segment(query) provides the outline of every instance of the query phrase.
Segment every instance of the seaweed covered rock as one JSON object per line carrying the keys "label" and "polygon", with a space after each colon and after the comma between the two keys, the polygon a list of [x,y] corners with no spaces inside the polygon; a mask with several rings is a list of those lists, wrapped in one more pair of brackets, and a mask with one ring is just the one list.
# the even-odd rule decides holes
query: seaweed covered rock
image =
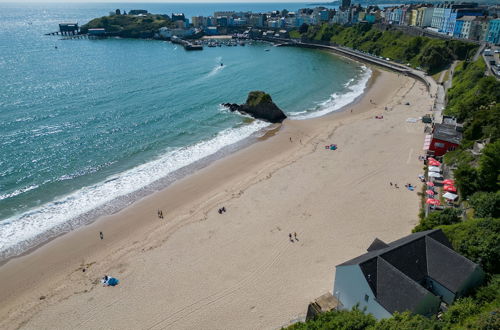
{"label": "seaweed covered rock", "polygon": [[222,105],[226,107],[232,112],[237,111],[243,114],[247,114],[255,118],[267,121],[273,123],[280,123],[287,118],[283,112],[272,100],[271,96],[265,92],[259,91],[251,91],[248,96],[245,104],[240,105],[232,103],[226,103]]}

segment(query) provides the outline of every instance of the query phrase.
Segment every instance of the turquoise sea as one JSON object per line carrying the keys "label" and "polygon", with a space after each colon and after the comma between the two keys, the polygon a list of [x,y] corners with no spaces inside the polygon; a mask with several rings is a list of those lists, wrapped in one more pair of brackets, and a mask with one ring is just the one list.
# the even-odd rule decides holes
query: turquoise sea
{"label": "turquoise sea", "polygon": [[262,43],[235,47],[207,48],[200,52],[187,52],[182,48],[164,41],[115,39],[99,40],[61,40],[56,36],[45,36],[44,33],[56,31],[60,22],[76,21],[82,24],[117,8],[128,10],[141,8],[157,13],[185,12],[188,17],[195,15],[209,15],[216,10],[250,10],[255,12],[286,8],[294,11],[306,4],[148,4],[0,4],[0,260],[17,254],[51,237],[91,221],[101,214],[109,214],[189,173],[215,159],[251,143],[269,124],[228,112],[219,105],[224,102],[244,103],[249,90],[263,90],[269,92],[277,104],[292,118],[298,120],[321,115],[337,110],[352,101],[362,93],[370,74],[367,68],[318,50],[274,47]]}

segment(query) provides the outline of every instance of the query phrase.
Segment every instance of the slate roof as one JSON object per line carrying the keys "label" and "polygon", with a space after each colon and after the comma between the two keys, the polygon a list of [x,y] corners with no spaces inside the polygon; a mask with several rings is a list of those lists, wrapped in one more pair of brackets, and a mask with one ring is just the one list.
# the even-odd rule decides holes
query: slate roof
{"label": "slate roof", "polygon": [[370,246],[367,253],[347,261],[336,267],[355,265],[360,267],[367,282],[370,286],[377,300],[385,309],[391,313],[408,310],[415,311],[419,303],[429,294],[433,294],[423,286],[427,278],[431,278],[454,293],[460,292],[462,286],[478,266],[471,261],[452,250],[451,245],[441,229],[436,229],[412,234],[387,244],[377,238]]}
{"label": "slate roof", "polygon": [[375,238],[375,239],[372,243],[368,248],[367,251],[371,251],[378,250],[382,248],[388,247],[388,245],[384,242],[381,240],[377,238]]}
{"label": "slate roof", "polygon": [[462,133],[457,131],[455,125],[441,124],[435,124],[433,134],[433,138],[452,143],[459,145],[462,138]]}

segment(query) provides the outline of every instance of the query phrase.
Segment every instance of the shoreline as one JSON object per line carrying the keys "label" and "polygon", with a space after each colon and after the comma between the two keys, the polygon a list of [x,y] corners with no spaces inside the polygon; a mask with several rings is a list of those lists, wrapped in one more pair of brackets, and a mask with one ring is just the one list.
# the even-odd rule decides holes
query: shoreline
{"label": "shoreline", "polygon": [[[214,246],[209,241],[189,231],[205,230],[205,226],[214,226],[214,232],[230,231],[232,236],[247,235],[247,231],[232,229],[241,226],[252,226],[255,220],[265,218],[272,223],[282,223],[282,211],[299,207],[293,202],[294,196],[287,194],[287,207],[283,210],[274,189],[284,181],[274,178],[282,176],[295,178],[287,173],[297,166],[308,166],[312,163],[321,166],[332,166],[332,174],[339,170],[317,157],[340,156],[350,151],[345,141],[339,152],[323,151],[322,144],[350,125],[361,126],[358,131],[361,137],[366,129],[372,130],[382,123],[373,120],[373,114],[385,113],[381,104],[391,105],[387,116],[407,116],[405,112],[391,110],[402,106],[400,93],[412,91],[420,85],[411,79],[380,70],[379,76],[352,107],[354,112],[337,111],[323,117],[297,121],[286,121],[275,135],[219,160],[163,190],[136,202],[116,214],[102,218],[89,225],[55,239],[29,254],[13,259],[0,267],[1,299],[7,302],[0,310],[9,329],[15,323],[25,325],[36,316],[39,322],[52,315],[48,306],[57,305],[63,308],[58,301],[78,300],[87,295],[110,295],[109,291],[100,294],[94,281],[103,273],[115,274],[126,282],[133,282],[140,265],[158,254],[171,257],[164,261],[177,272],[168,271],[169,277],[184,276],[193,284],[191,276],[180,270],[184,264],[176,264],[176,260],[190,259],[190,255],[212,255],[211,261],[197,262],[204,267],[219,265],[220,258],[235,256],[241,258],[258,247],[245,247],[253,241],[225,239]],[[262,192],[255,196],[255,190],[271,194],[268,199],[278,203],[269,210],[255,205],[248,212],[261,212],[261,216],[243,213],[235,218],[222,218],[214,213],[217,205],[227,205],[230,213],[238,212],[240,202],[251,207],[248,195],[258,199]],[[401,211],[411,215],[412,223],[404,226],[391,226],[389,231],[395,231],[394,227],[402,227],[387,238],[394,238],[411,227],[416,220],[419,197],[413,196],[414,205]],[[276,316],[276,323],[283,324],[285,318],[295,313],[297,302],[305,310],[304,298],[294,297],[289,303],[295,306]],[[340,256],[345,259],[363,247],[356,244],[341,250]],[[233,222],[246,217],[254,221],[228,226],[214,219],[227,219]],[[321,186],[324,179],[316,181],[312,177],[305,187],[317,187],[321,190],[335,189]],[[421,130],[413,132],[412,146],[421,145]],[[309,300],[322,293],[305,285]],[[166,219],[160,221],[154,214],[159,207],[163,210]],[[323,276],[321,284],[314,282],[321,287],[329,286],[329,278]],[[211,282],[215,286],[230,284],[233,280],[221,281]],[[330,269],[335,265],[326,260],[320,266]],[[211,254],[225,247],[231,247],[230,252]],[[324,203],[309,201],[322,210],[326,207]],[[348,205],[334,212],[351,212]],[[376,108],[369,101],[372,97],[382,109]],[[251,258],[265,257],[266,249]],[[104,231],[104,241],[98,239],[99,231]],[[158,272],[149,265],[149,272],[158,276]],[[183,298],[167,295],[182,304]],[[337,180],[341,181],[358,174],[350,174]],[[241,270],[234,270],[235,274],[245,271],[245,266],[241,265]],[[314,230],[315,226],[303,228],[304,232]],[[190,237],[190,241],[179,240],[180,236]],[[274,212],[277,217],[266,216],[266,212]],[[312,218],[320,221],[325,217],[317,215]],[[412,172],[420,167],[416,160]],[[321,234],[325,223],[317,227]],[[257,240],[267,239],[269,234],[265,234]],[[210,290],[213,286],[207,286],[200,291]],[[354,227],[344,223],[340,228]],[[424,111],[419,106],[411,111]],[[305,176],[308,172],[294,170]],[[263,250],[269,243],[261,242]],[[181,279],[174,282],[183,287]],[[229,264],[221,269],[228,270]],[[289,215],[295,219],[295,212]],[[377,160],[369,164],[381,163]],[[294,143],[287,141],[291,137]]]}
{"label": "shoreline", "polygon": [[[0,267],[12,260],[27,255],[40,248],[51,241],[83,227],[90,225],[102,217],[113,215],[132,205],[138,201],[165,189],[180,180],[210,165],[214,162],[227,157],[248,147],[262,140],[261,135],[267,136],[267,130],[274,130],[274,123],[269,125],[234,143],[225,146],[214,153],[204,157],[178,169],[177,169],[137,190],[115,198],[81,214],[44,232],[38,234],[34,237],[19,243],[23,252],[16,252],[19,248],[17,244],[15,246],[8,248],[0,253]],[[301,118],[303,116],[291,116],[288,121],[307,120],[319,118],[346,111],[351,105],[355,105],[363,96],[373,83],[376,78],[377,72],[373,67],[366,65],[362,62],[345,56],[340,55],[328,49],[320,49],[335,57],[339,57],[349,62],[353,62],[360,66],[364,66],[371,71],[368,81],[364,84],[363,91],[349,103],[327,113],[323,115]],[[311,115],[318,111],[321,112],[321,108],[307,114]]]}

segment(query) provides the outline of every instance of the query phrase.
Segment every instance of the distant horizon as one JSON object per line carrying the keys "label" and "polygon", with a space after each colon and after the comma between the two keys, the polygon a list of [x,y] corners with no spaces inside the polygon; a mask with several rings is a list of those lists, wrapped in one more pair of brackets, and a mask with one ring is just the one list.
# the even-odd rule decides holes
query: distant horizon
{"label": "distant horizon", "polygon": [[0,0],[0,3],[11,3],[15,4],[24,3],[28,4],[29,3],[145,3],[143,4],[152,3],[175,3],[179,4],[188,3],[222,3],[220,4],[229,3],[306,3],[333,2],[331,1],[321,1],[285,0],[274,0],[270,1],[262,0],[219,0],[215,1],[209,0],[186,0],[182,1],[176,0],[177,1],[159,0],[148,0],[144,1],[138,0],[92,0],[83,1],[79,0],[71,1],[73,0],[52,0],[48,1],[42,0],[20,0],[16,1],[8,0]]}

